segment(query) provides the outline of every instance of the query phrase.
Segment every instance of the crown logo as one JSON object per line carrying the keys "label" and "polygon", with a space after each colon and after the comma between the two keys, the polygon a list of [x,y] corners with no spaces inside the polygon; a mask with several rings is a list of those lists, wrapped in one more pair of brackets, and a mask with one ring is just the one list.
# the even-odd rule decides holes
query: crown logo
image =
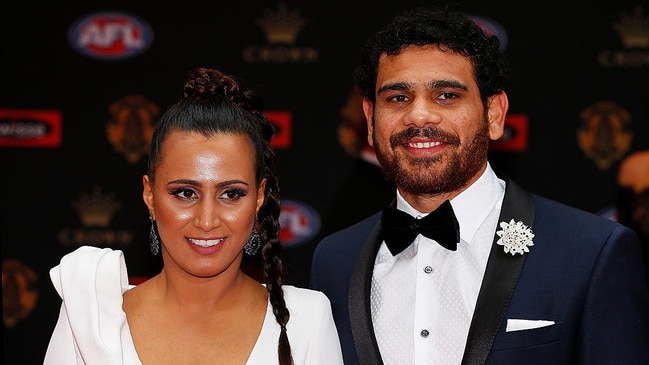
{"label": "crown logo", "polygon": [[307,20],[301,17],[300,12],[296,10],[288,12],[286,3],[280,2],[276,11],[266,10],[264,13],[264,17],[257,19],[256,24],[261,28],[265,35],[268,42],[272,44],[282,43],[286,44],[290,44],[294,43],[300,31],[308,22]]}
{"label": "crown logo", "polygon": [[83,193],[79,193],[79,198],[76,202],[72,203],[72,207],[76,210],[84,226],[90,226],[107,227],[115,213],[117,211],[121,208],[121,204],[115,200],[114,194],[111,193],[103,195],[99,186],[94,186],[91,194]]}
{"label": "crown logo", "polygon": [[632,15],[626,14],[622,14],[617,22],[612,25],[614,29],[620,37],[622,42],[626,48],[645,48],[649,47],[649,18],[643,16],[643,8],[637,5]]}

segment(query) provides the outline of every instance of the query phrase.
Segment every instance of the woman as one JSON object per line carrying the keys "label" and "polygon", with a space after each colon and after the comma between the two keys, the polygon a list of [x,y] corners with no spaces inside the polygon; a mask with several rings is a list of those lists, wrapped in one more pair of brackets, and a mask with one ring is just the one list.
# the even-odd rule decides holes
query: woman
{"label": "woman", "polygon": [[[199,68],[190,74],[180,101],[168,109],[156,126],[150,147],[148,170],[143,179],[143,198],[151,217],[151,247],[153,254],[161,252],[164,265],[159,274],[135,287],[129,286],[122,251],[84,246],[65,256],[51,272],[52,280],[64,303],[45,358],[45,364],[312,364],[342,364],[342,355],[328,299],[321,293],[282,284],[282,264],[279,239],[279,190],[274,168],[275,155],[269,144],[274,129],[262,113],[262,100],[240,80],[213,69]],[[263,284],[246,274],[242,268],[244,253],[254,262],[261,262]]]}

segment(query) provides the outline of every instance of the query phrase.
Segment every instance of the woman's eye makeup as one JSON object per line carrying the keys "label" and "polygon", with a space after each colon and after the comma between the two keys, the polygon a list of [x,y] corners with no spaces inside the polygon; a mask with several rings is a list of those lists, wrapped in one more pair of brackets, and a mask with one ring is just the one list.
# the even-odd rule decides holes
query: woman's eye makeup
{"label": "woman's eye makeup", "polygon": [[195,193],[193,189],[185,188],[174,188],[169,190],[169,193],[180,198],[188,199],[194,197]]}
{"label": "woman's eye makeup", "polygon": [[239,198],[244,197],[247,195],[247,191],[244,190],[239,188],[228,188],[220,195],[226,199],[235,200]]}

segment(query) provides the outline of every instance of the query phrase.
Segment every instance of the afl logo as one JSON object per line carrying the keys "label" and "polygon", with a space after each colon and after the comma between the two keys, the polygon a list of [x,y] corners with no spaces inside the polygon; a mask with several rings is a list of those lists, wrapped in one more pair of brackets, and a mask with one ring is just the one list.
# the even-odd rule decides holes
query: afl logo
{"label": "afl logo", "polygon": [[287,247],[305,243],[316,236],[320,229],[320,218],[317,212],[311,207],[303,203],[286,199],[281,199],[281,211],[279,221],[281,227],[280,236],[280,240],[283,246]]}
{"label": "afl logo", "polygon": [[70,28],[68,34],[68,41],[77,52],[92,58],[108,60],[126,59],[141,54],[149,48],[153,40],[153,32],[148,23],[133,15],[122,12],[100,12],[80,17]]}

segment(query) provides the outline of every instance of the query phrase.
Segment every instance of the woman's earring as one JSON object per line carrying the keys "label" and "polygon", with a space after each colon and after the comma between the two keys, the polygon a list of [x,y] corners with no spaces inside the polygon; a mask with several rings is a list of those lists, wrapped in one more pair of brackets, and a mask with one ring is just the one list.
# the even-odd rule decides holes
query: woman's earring
{"label": "woman's earring", "polygon": [[150,248],[153,255],[156,256],[158,255],[160,247],[159,239],[157,233],[156,234],[155,222],[152,217],[151,214],[149,217],[151,222],[150,237]]}
{"label": "woman's earring", "polygon": [[257,230],[253,228],[252,232],[245,245],[244,246],[244,251],[247,255],[252,256],[256,255],[260,248],[261,244],[261,237]]}

